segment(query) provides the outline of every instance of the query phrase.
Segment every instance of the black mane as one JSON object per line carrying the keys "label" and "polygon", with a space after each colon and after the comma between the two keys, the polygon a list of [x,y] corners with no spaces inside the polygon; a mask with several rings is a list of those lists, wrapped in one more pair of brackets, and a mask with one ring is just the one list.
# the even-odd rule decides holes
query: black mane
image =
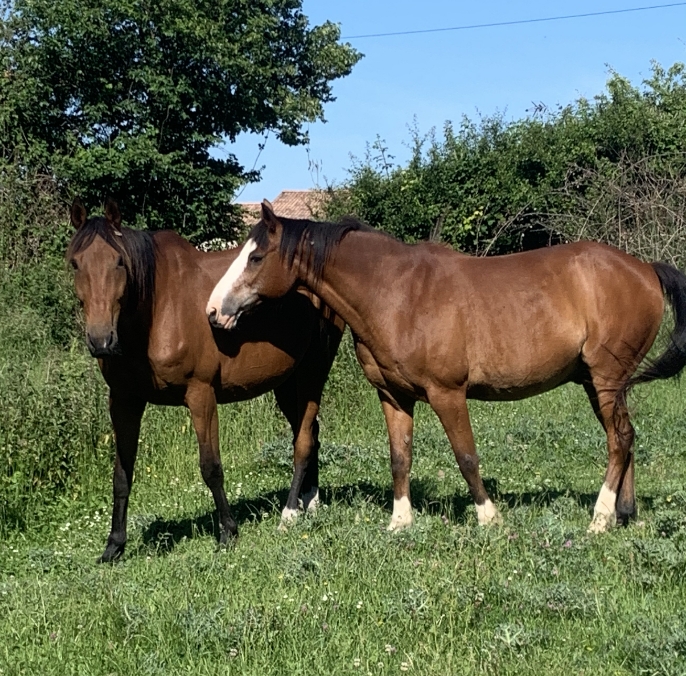
{"label": "black mane", "polygon": [[[282,226],[282,233],[279,250],[280,256],[286,261],[289,266],[293,265],[296,255],[300,256],[301,264],[305,265],[305,273],[312,275],[314,283],[318,284],[321,280],[324,267],[331,257],[334,250],[347,233],[353,231],[380,232],[353,217],[346,217],[335,223],[277,217]],[[268,242],[268,227],[261,219],[250,232],[249,237],[255,240],[258,247],[262,249],[266,247]]]}
{"label": "black mane", "polygon": [[126,270],[131,298],[136,303],[141,303],[147,300],[152,300],[154,293],[156,258],[156,247],[152,233],[125,228],[121,228],[121,234],[103,217],[95,217],[90,219],[76,231],[69,245],[66,255],[68,260],[81,251],[87,248],[98,235],[121,255]]}

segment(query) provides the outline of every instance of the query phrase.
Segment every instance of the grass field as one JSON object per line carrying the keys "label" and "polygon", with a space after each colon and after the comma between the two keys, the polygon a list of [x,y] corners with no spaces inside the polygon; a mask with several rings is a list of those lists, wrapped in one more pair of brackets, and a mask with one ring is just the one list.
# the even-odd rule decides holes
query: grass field
{"label": "grass field", "polygon": [[511,404],[471,403],[470,410],[487,487],[504,515],[504,526],[481,529],[446,439],[433,413],[422,406],[417,415],[412,486],[417,525],[401,534],[386,533],[392,497],[385,429],[375,394],[363,380],[346,341],[331,377],[322,413],[321,481],[325,503],[315,516],[302,516],[287,533],[276,531],[290,478],[290,442],[271,396],[221,409],[221,432],[227,491],[241,532],[235,547],[218,552],[211,498],[199,475],[195,440],[186,411],[151,408],[146,414],[129,515],[129,544],[123,560],[114,565],[97,565],[109,528],[111,436],[100,429],[88,482],[32,515],[29,526],[8,530],[0,546],[0,674],[396,674],[686,674],[686,397],[678,383],[644,385],[632,398],[637,434],[638,521],[599,537],[585,533],[606,464],[604,437],[581,388],[568,386],[541,397]]}

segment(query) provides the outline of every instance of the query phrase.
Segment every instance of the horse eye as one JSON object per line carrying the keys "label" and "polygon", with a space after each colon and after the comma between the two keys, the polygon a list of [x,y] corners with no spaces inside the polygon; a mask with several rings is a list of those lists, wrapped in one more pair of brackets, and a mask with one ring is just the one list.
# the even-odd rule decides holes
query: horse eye
{"label": "horse eye", "polygon": [[249,259],[249,262],[255,264],[259,263],[263,260],[264,256],[263,254],[252,254]]}
{"label": "horse eye", "polygon": [[78,270],[78,265],[75,259],[71,259],[70,264],[71,262],[71,265],[74,270]]}

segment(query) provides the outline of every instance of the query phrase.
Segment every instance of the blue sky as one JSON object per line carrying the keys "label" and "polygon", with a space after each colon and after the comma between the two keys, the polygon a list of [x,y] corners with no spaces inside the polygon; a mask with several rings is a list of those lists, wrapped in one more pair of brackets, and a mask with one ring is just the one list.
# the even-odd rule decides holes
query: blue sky
{"label": "blue sky", "polygon": [[[258,159],[258,137],[244,135],[228,148],[246,167],[264,166],[261,182],[246,186],[237,201],[272,199],[283,189],[302,189],[345,181],[352,157],[364,158],[366,145],[380,135],[399,164],[408,158],[409,127],[415,121],[422,134],[434,127],[441,129],[445,121],[503,112],[509,118],[520,118],[539,101],[551,107],[571,102],[582,96],[591,97],[603,90],[610,67],[636,84],[649,75],[652,59],[667,67],[678,61],[686,62],[686,6],[671,8],[551,22],[436,33],[349,40],[365,55],[349,76],[334,83],[335,101],[325,107],[326,122],[309,125],[310,142],[308,147],[286,147],[271,136]],[[478,2],[439,0],[304,0],[303,9],[313,25],[328,20],[340,23],[343,36],[455,26],[604,11],[663,4],[658,0],[587,0],[572,2],[482,0]],[[319,171],[310,169],[310,161],[316,162]]]}

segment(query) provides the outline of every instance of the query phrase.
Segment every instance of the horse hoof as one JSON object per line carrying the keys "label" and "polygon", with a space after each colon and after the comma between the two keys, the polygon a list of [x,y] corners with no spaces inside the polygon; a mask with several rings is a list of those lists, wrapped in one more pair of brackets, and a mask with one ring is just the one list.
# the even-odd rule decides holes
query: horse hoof
{"label": "horse hoof", "polygon": [[387,527],[387,531],[392,532],[398,532],[405,529],[410,528],[413,524],[413,519],[410,515],[410,519],[406,518],[398,519],[392,518],[391,521]]}
{"label": "horse hoof", "polygon": [[298,514],[298,510],[285,507],[282,512],[280,522],[277,528],[278,532],[285,532],[293,525],[297,518]]}
{"label": "horse hoof", "polygon": [[488,525],[502,525],[503,521],[502,516],[493,503],[487,499],[482,505],[476,505],[477,518],[479,525],[483,526]]}
{"label": "horse hoof", "polygon": [[238,535],[237,529],[231,530],[226,530],[222,528],[220,531],[219,539],[219,543],[218,543],[221,548],[226,548],[233,545],[237,539]]}
{"label": "horse hoof", "polygon": [[485,522],[484,526],[485,525],[490,526],[502,526],[503,524],[503,518],[500,512],[496,511],[495,515],[492,517],[490,521]]}
{"label": "horse hoof", "polygon": [[615,514],[608,515],[604,514],[596,514],[593,519],[587,530],[588,534],[597,534],[606,532],[615,524]]}
{"label": "horse hoof", "polygon": [[637,516],[637,513],[635,509],[631,511],[620,511],[618,508],[616,516],[616,525],[618,526],[627,527],[631,521],[635,520]]}
{"label": "horse hoof", "polygon": [[112,563],[119,559],[124,554],[125,545],[123,544],[119,545],[111,543],[106,546],[106,548],[102,555],[95,561],[98,563]]}
{"label": "horse hoof", "polygon": [[319,495],[319,491],[318,487],[315,487],[306,493],[303,493],[300,502],[303,509],[310,513],[315,513],[319,506],[320,502]]}

